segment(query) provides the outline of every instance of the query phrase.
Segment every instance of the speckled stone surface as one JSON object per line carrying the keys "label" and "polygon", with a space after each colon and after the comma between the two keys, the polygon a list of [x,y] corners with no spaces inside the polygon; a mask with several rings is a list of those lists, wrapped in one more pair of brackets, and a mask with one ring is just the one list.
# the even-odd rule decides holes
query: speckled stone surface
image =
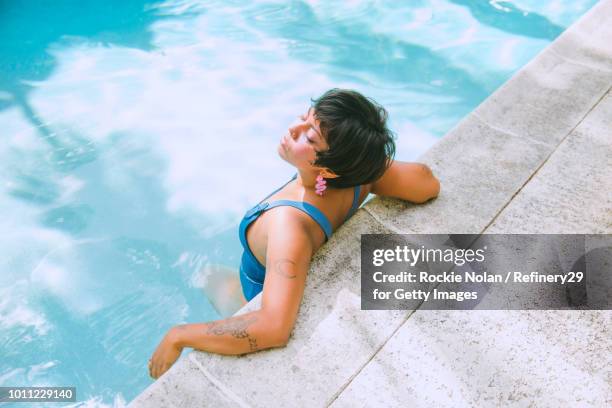
{"label": "speckled stone surface", "polygon": [[561,57],[547,48],[480,105],[473,113],[487,123],[496,128],[515,135],[549,144],[552,149],[571,131],[607,91],[612,81],[612,72],[575,63]]}
{"label": "speckled stone surface", "polygon": [[331,406],[335,408],[346,407],[498,407],[502,406],[535,407],[607,407],[612,401],[612,342],[611,337],[612,315],[607,311],[417,311],[345,390]]}
{"label": "speckled stone surface", "polygon": [[612,94],[608,93],[577,128],[569,135],[524,188],[514,198],[488,229],[486,233],[497,233],[501,231],[511,231],[515,233],[612,233]]}
{"label": "speckled stone surface", "polygon": [[612,71],[612,37],[612,24],[610,24],[609,17],[612,13],[612,3],[608,1],[600,1],[581,19],[574,24],[562,34],[557,41],[553,42],[549,48],[558,55],[568,60],[606,71]]}
{"label": "speckled stone surface", "polygon": [[183,355],[179,361],[167,372],[155,382],[153,386],[149,387],[134,400],[130,403],[130,407],[149,408],[216,407],[220,408],[241,406],[240,400],[225,393],[203,372],[199,366],[190,359],[187,355]]}
{"label": "speckled stone surface", "polygon": [[523,185],[551,152],[552,148],[544,143],[523,138],[496,130],[471,114],[418,160],[427,163],[440,180],[441,190],[438,197],[424,205],[419,206],[398,200],[384,198],[370,201],[365,207],[379,222],[388,228],[399,233],[480,233],[491,220]]}

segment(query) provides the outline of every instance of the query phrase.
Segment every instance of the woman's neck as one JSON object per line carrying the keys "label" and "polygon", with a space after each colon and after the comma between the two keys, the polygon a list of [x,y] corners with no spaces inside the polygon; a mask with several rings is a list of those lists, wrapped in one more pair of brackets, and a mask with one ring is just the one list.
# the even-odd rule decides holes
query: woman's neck
{"label": "woman's neck", "polygon": [[316,178],[319,173],[315,171],[302,170],[298,170],[297,184],[303,187],[308,190],[314,190],[316,183]]}

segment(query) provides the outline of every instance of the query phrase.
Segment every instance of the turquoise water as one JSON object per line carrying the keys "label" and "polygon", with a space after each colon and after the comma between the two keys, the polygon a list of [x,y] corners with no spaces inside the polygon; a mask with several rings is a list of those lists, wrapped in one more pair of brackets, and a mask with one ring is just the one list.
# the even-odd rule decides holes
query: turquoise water
{"label": "turquoise water", "polygon": [[0,386],[35,385],[76,386],[80,406],[122,406],[151,383],[145,363],[166,331],[172,325],[218,318],[203,292],[208,273],[225,269],[236,270],[241,252],[236,227],[244,210],[290,177],[292,169],[276,156],[276,144],[290,122],[307,108],[310,99],[333,87],[352,87],[382,103],[390,113],[390,127],[398,134],[398,160],[414,160],[597,1],[459,1],[365,2],[170,1],[164,2],[122,1],[89,2],[59,1],[0,1],[0,206],[2,214],[0,281]]}

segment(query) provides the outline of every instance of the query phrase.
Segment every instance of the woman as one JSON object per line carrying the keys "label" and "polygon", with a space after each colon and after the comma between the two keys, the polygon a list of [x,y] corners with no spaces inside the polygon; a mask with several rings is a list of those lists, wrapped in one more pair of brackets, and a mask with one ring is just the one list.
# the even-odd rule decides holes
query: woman
{"label": "woman", "polygon": [[261,310],[212,322],[180,325],[170,329],[155,351],[149,363],[150,376],[157,378],[170,368],[185,347],[223,354],[243,354],[268,348],[284,346],[288,341],[298,313],[312,256],[334,231],[349,218],[370,193],[421,203],[439,195],[439,183],[426,165],[393,161],[395,146],[392,135],[386,126],[387,112],[375,102],[352,90],[332,89],[313,102],[313,106],[288,131],[281,139],[278,149],[279,156],[296,168],[297,174],[288,182],[246,213],[240,225],[240,239],[245,249],[240,268],[240,279],[244,296],[248,301],[263,290]]}

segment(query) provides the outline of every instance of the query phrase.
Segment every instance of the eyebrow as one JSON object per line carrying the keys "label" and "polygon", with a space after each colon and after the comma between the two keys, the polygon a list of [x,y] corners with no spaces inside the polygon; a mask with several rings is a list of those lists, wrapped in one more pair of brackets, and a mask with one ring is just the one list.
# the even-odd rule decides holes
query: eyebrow
{"label": "eyebrow", "polygon": [[[321,139],[323,139],[322,135],[319,130],[318,131],[312,122],[309,122],[311,126],[315,131]],[[312,106],[308,109],[307,116],[307,117],[310,116],[310,113],[313,108]]]}

